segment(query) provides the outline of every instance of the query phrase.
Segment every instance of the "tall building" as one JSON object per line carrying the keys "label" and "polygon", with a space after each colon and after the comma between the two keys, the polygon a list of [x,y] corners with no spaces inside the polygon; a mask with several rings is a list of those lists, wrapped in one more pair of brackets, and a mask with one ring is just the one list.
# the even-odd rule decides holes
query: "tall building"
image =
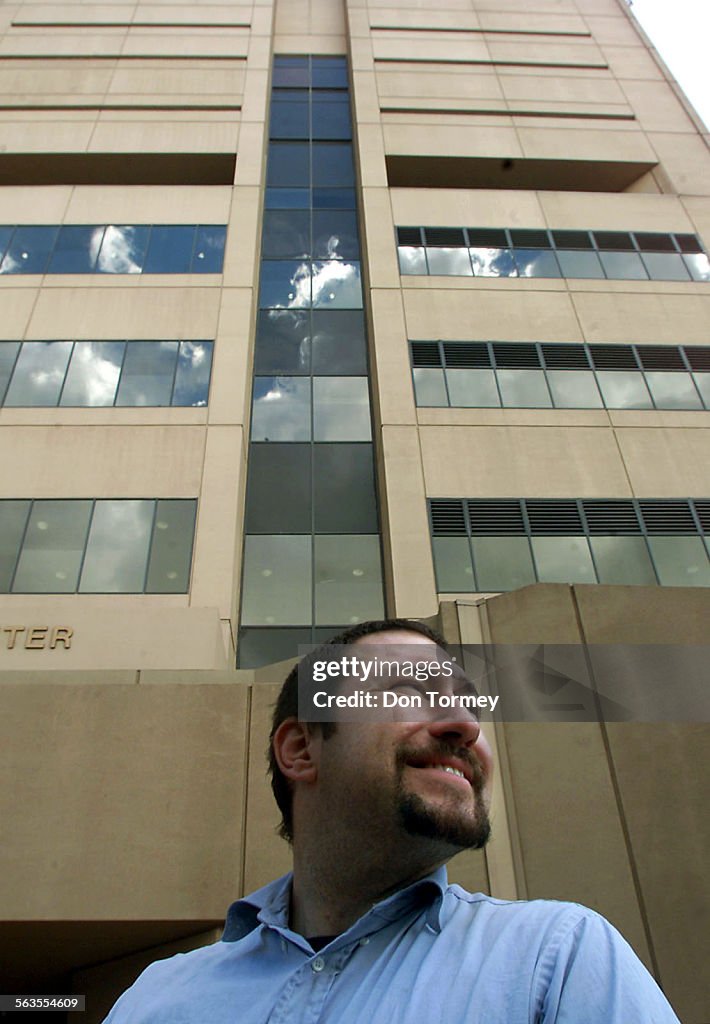
{"label": "tall building", "polygon": [[0,779],[0,957],[3,992],[84,992],[93,1024],[147,961],[215,939],[228,902],[288,868],[263,767],[269,713],[288,657],[353,622],[386,614],[427,619],[463,644],[570,645],[592,663],[597,645],[642,645],[650,671],[667,670],[667,722],[498,721],[488,726],[498,755],[493,841],[486,852],[457,857],[452,877],[505,898],[572,898],[597,908],[623,931],[688,1024],[710,1019],[702,980],[707,961],[707,730],[672,699],[707,639],[710,604],[710,157],[704,128],[620,0],[259,0],[241,4],[152,2],[68,3],[5,3],[0,10]]}

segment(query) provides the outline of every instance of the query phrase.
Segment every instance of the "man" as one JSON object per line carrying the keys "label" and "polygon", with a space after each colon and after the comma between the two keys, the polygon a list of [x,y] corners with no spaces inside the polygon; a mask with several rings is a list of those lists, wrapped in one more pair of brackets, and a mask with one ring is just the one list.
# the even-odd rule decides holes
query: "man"
{"label": "man", "polygon": [[[282,832],[293,845],[293,873],[234,903],[220,943],[151,965],[113,1008],[106,1024],[239,1024],[307,1022],[382,1024],[432,1022],[479,1024],[677,1024],[677,1018],[650,976],[620,935],[602,917],[578,905],[548,901],[508,902],[447,885],[444,863],[461,849],[483,847],[489,835],[488,804],[493,757],[474,713],[464,708],[448,714],[425,708],[416,715],[360,716],[360,720],[317,723],[298,713],[298,676],[295,668],[286,680],[274,713],[270,752],[272,787],[283,816]],[[440,638],[418,622],[392,620],[361,624],[330,642],[346,646],[362,661],[397,647],[441,664]],[[419,686],[396,672],[380,684],[403,695]],[[437,679],[437,689],[453,694],[461,682],[461,676]],[[340,677],[340,694],[357,692]],[[304,661],[311,675],[317,654]]]}

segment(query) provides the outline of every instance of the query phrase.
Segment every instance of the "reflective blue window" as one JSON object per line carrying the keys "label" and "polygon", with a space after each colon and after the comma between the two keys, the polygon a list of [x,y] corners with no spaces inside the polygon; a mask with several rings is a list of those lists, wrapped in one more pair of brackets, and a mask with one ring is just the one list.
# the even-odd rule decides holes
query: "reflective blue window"
{"label": "reflective blue window", "polygon": [[266,194],[265,205],[266,209],[309,209],[311,202],[311,194],[309,188],[266,188]]}
{"label": "reflective blue window", "polygon": [[14,228],[7,226],[0,226],[0,260],[2,260],[13,233]]}
{"label": "reflective blue window", "polygon": [[312,138],[320,139],[346,140],[352,137],[351,121],[349,104],[345,95],[345,102],[338,102],[329,97],[326,101],[321,101],[318,94],[314,94],[313,105],[313,121]]}
{"label": "reflective blue window", "polygon": [[59,228],[55,226],[22,226],[16,228],[9,246],[0,266],[0,273],[5,274],[19,273],[28,274],[44,274]]}
{"label": "reflective blue window", "polygon": [[352,148],[349,144],[331,143],[314,143],[312,147],[312,155],[313,165],[312,172],[314,188],[321,186],[354,186],[354,169],[352,153]]}
{"label": "reflective blue window", "polygon": [[197,227],[191,270],[194,273],[221,273],[223,265],[224,253],[226,238],[226,226],[214,225],[204,225]]}
{"label": "reflective blue window", "polygon": [[270,123],[269,134],[272,139],[305,139],[309,137],[310,118],[308,98],[308,93],[305,93],[305,100],[295,102],[289,98],[275,96],[271,105]]}
{"label": "reflective blue window", "polygon": [[261,267],[260,307],[265,308],[308,308],[311,304],[311,265],[306,261],[263,260]]}
{"label": "reflective blue window", "polygon": [[147,252],[143,268],[144,272],[153,273],[189,273],[191,266],[195,235],[195,227],[191,225],[154,225],[151,230]]}
{"label": "reflective blue window", "polygon": [[210,341],[182,341],[180,345],[174,389],[171,405],[182,406],[202,407],[207,405],[213,346]]}
{"label": "reflective blue window", "polygon": [[341,188],[314,188],[312,202],[314,209],[329,209],[333,208],[348,209],[356,209],[355,191],[353,189]]}
{"label": "reflective blue window", "polygon": [[60,228],[48,268],[48,273],[90,273],[94,271],[105,230],[105,226],[80,226],[66,225]]}
{"label": "reflective blue window", "polygon": [[5,393],[20,347],[20,342],[4,342],[0,344],[0,402],[3,401]]}
{"label": "reflective blue window", "polygon": [[307,142],[299,143],[275,142],[270,144],[269,149],[267,175],[267,185],[280,187],[289,186],[310,186],[310,147]]}
{"label": "reflective blue window", "polygon": [[141,273],[150,230],[149,226],[115,225],[108,225],[105,231],[97,263],[97,271],[105,273]]}

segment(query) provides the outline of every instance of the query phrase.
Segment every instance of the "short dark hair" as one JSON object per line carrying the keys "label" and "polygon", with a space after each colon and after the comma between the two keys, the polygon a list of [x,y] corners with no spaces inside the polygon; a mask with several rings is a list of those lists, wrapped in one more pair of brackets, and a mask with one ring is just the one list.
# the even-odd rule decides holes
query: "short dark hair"
{"label": "short dark hair", "polygon": [[[433,629],[420,621],[398,618],[362,622],[338,634],[299,661],[287,675],[273,710],[268,752],[268,763],[272,790],[282,817],[278,833],[290,843],[293,838],[292,793],[290,783],[282,773],[274,754],[273,743],[274,734],[284,720],[298,717],[298,682],[299,668],[306,659],[313,660],[327,658],[328,648],[333,645],[347,645],[369,635],[391,630],[403,630],[423,635],[441,647],[446,647],[443,637]],[[313,723],[312,727],[322,729],[324,739],[328,738],[335,732],[336,724],[332,722]]]}

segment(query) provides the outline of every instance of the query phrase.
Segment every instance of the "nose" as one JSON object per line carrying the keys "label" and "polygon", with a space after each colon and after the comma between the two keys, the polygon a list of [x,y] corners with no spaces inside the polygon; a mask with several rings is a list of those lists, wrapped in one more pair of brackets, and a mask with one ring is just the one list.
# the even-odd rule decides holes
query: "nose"
{"label": "nose", "polygon": [[447,736],[455,737],[461,746],[472,747],[476,745],[481,735],[480,723],[471,715],[453,719],[439,719],[428,722],[427,727],[431,735],[437,738],[443,738]]}

